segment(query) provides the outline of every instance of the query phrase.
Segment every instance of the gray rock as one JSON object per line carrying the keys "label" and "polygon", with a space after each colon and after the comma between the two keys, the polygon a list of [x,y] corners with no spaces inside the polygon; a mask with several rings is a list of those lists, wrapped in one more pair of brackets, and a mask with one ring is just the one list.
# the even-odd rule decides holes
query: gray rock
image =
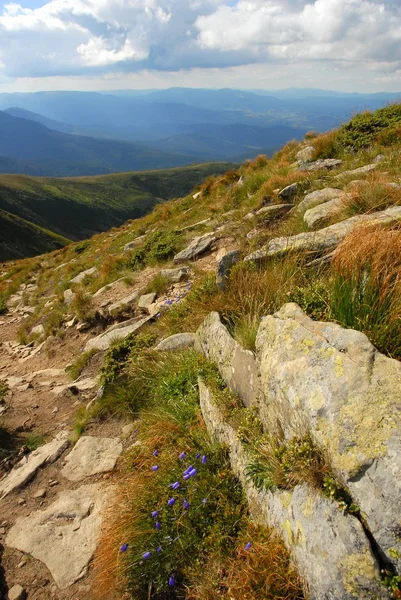
{"label": "gray rock", "polygon": [[298,183],[294,183],[282,189],[278,194],[278,195],[281,199],[290,200],[294,198],[297,194],[298,190]]}
{"label": "gray rock", "polygon": [[206,235],[194,238],[190,244],[183,250],[174,257],[174,263],[180,263],[195,259],[202,254],[207,251],[215,240],[215,236],[209,233]]}
{"label": "gray rock", "polygon": [[77,489],[62,492],[54,503],[44,510],[35,511],[28,516],[18,518],[6,537],[6,545],[29,554],[46,565],[59,588],[66,589],[87,574],[89,563],[97,546],[101,534],[102,516],[102,511],[106,507],[109,496],[109,490],[102,488],[97,484],[83,486]]}
{"label": "gray rock", "polygon": [[70,281],[71,284],[80,284],[86,277],[90,277],[95,276],[98,272],[97,268],[95,266],[91,268],[83,271],[76,276],[72,279]]}
{"label": "gray rock", "polygon": [[343,195],[339,197],[320,205],[306,211],[304,215],[304,221],[310,229],[318,229],[328,224],[331,220],[344,211],[346,200],[346,195]]}
{"label": "gray rock", "polygon": [[13,491],[23,486],[35,477],[37,470],[45,465],[55,462],[68,446],[67,433],[63,432],[50,442],[38,448],[20,461],[4,479],[0,483],[0,495],[2,499]]}
{"label": "gray rock", "polygon": [[118,439],[83,436],[78,441],[65,460],[66,464],[61,471],[62,475],[71,481],[81,481],[87,477],[113,470],[117,460],[123,449],[122,443]]}
{"label": "gray rock", "polygon": [[38,491],[33,494],[33,498],[36,499],[41,499],[45,497],[46,495],[46,489],[44,488],[40,488]]}
{"label": "gray rock", "polygon": [[40,337],[40,336],[44,335],[45,331],[43,324],[39,324],[31,329],[30,333],[32,334]]}
{"label": "gray rock", "polygon": [[256,212],[256,216],[263,216],[265,221],[275,219],[287,213],[295,207],[291,204],[277,204],[279,205],[274,205],[263,207]]}
{"label": "gray rock", "polygon": [[322,159],[306,164],[299,168],[306,171],[331,170],[340,166],[344,161],[337,159]]}
{"label": "gray rock", "polygon": [[307,146],[301,150],[296,154],[296,158],[298,161],[303,163],[312,161],[315,150],[316,149],[312,146]]}
{"label": "gray rock", "polygon": [[372,163],[375,164],[379,164],[385,160],[385,156],[381,154],[379,154],[373,159]]}
{"label": "gray rock", "polygon": [[71,289],[66,289],[68,290],[65,290],[63,295],[64,297],[64,302],[66,305],[70,305],[74,300],[76,295]]}
{"label": "gray rock", "polygon": [[219,289],[223,291],[226,287],[228,277],[233,266],[239,262],[240,254],[238,250],[234,250],[224,255],[220,260],[217,266],[216,282]]}
{"label": "gray rock", "polygon": [[315,191],[306,195],[304,199],[297,205],[296,210],[298,214],[302,213],[314,207],[322,204],[337,198],[342,195],[342,190],[334,188],[327,188]]}
{"label": "gray rock", "polygon": [[129,335],[139,330],[153,318],[151,317],[145,317],[145,318],[138,320],[128,325],[122,323],[115,327],[110,328],[102,334],[88,341],[85,347],[84,352],[92,350],[106,350],[116,341],[123,340]]}
{"label": "gray rock", "polygon": [[15,584],[8,592],[8,600],[25,600],[27,596],[26,592],[23,587],[19,584]]}
{"label": "gray rock", "polygon": [[192,333],[180,333],[168,337],[160,342],[155,348],[156,350],[165,351],[172,351],[181,350],[186,348],[190,348],[194,347],[196,339],[196,335]]}
{"label": "gray rock", "polygon": [[178,283],[187,280],[189,277],[190,271],[190,267],[182,266],[184,267],[169,269],[164,269],[160,272],[163,277],[170,283]]}
{"label": "gray rock", "polygon": [[128,253],[132,250],[140,246],[145,240],[147,236],[145,234],[140,236],[139,236],[134,240],[126,244],[123,248],[123,253]]}
{"label": "gray rock", "polygon": [[259,381],[258,372],[254,355],[251,351],[245,349],[232,338],[227,329],[221,322],[218,313],[212,312],[206,318],[197,332],[197,338],[196,347],[201,350],[208,360],[216,363],[224,380],[229,387],[239,394],[246,406],[250,406],[255,403],[258,395],[259,387]]}
{"label": "gray rock", "polygon": [[263,229],[255,228],[250,231],[246,234],[247,239],[251,240],[257,237],[262,233],[263,233]]}
{"label": "gray rock", "polygon": [[110,305],[108,308],[109,315],[115,318],[127,312],[131,312],[135,306],[139,295],[137,290],[128,296]]}
{"label": "gray rock", "polygon": [[150,309],[151,305],[155,302],[157,295],[157,294],[153,292],[151,293],[145,294],[140,297],[138,301],[138,308],[143,312],[148,314],[151,312]]}
{"label": "gray rock", "polygon": [[379,164],[376,163],[368,165],[352,170],[345,171],[335,176],[334,179],[339,180],[340,180],[346,177],[362,175],[370,172],[376,169],[378,165]]}
{"label": "gray rock", "polygon": [[212,438],[228,449],[232,468],[244,488],[252,518],[256,523],[274,528],[282,535],[285,543],[289,549],[300,573],[307,583],[310,600],[358,600],[387,599],[388,595],[380,580],[380,569],[372,553],[369,542],[359,521],[355,518],[340,511],[335,503],[321,496],[305,485],[297,486],[292,491],[259,492],[246,474],[247,468],[253,457],[241,442],[234,427],[228,423],[226,415],[222,412],[211,391],[203,382],[199,380],[200,403],[201,409],[208,431]]}
{"label": "gray rock", "polygon": [[394,224],[401,221],[401,207],[395,206],[385,210],[375,213],[362,215],[358,215],[315,232],[302,233],[294,236],[277,238],[273,239],[264,247],[245,257],[244,261],[262,261],[272,257],[281,256],[293,251],[297,251],[322,252],[329,249],[334,249],[343,240],[345,236],[357,226],[374,224],[378,226],[385,225]]}
{"label": "gray rock", "polygon": [[124,278],[120,278],[115,281],[102,287],[93,294],[93,298],[97,298],[112,290],[115,287],[122,282]]}
{"label": "gray rock", "polygon": [[257,335],[257,353],[260,363],[262,398],[268,398],[268,402],[261,403],[260,415],[268,424],[269,405],[274,405],[278,415],[288,415],[281,422],[285,435],[295,434],[300,419],[304,421],[316,440],[327,452],[334,470],[350,491],[354,501],[360,508],[370,530],[381,550],[397,568],[401,569],[401,538],[397,524],[401,523],[401,390],[401,363],[381,355],[361,332],[345,329],[336,324],[314,322],[295,304],[287,304],[277,313],[264,319]]}

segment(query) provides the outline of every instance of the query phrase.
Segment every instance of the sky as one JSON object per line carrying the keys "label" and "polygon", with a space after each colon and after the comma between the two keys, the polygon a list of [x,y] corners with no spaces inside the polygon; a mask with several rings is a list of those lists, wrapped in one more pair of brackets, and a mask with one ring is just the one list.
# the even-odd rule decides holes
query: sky
{"label": "sky", "polygon": [[220,88],[275,89],[294,87],[321,88],[352,92],[401,91],[401,0],[49,0],[21,0],[9,2],[0,1],[0,91],[79,90],[144,89],[179,86]]}

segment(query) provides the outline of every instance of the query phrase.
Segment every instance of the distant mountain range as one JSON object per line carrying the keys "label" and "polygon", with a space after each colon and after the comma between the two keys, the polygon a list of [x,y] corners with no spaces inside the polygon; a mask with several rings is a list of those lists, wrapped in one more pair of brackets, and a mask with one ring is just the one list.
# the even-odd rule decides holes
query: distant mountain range
{"label": "distant mountain range", "polygon": [[87,92],[51,92],[0,94],[0,172],[19,173],[48,176],[92,175],[122,171],[165,168],[205,161],[218,160],[238,162],[261,153],[270,155],[290,139],[301,139],[307,130],[324,131],[338,126],[358,111],[377,108],[401,98],[399,94],[345,94],[320,90],[251,91],[226,89],[217,90],[203,89],[172,88],[164,90],[121,90],[109,93]]}

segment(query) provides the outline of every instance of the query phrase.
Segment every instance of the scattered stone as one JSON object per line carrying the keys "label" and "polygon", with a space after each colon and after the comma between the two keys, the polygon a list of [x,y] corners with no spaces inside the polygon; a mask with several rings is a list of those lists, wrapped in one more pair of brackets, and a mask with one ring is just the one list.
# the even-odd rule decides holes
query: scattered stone
{"label": "scattered stone", "polygon": [[26,380],[22,377],[12,376],[8,376],[7,378],[6,376],[6,381],[7,385],[11,390],[20,386],[24,384]]}
{"label": "scattered stone", "polygon": [[352,170],[345,171],[335,176],[334,179],[339,180],[340,180],[346,177],[359,175],[368,173],[376,169],[378,165],[379,164],[376,163],[368,165]]}
{"label": "scattered stone", "polygon": [[80,392],[84,392],[96,388],[98,384],[98,378],[83,378],[77,380],[72,383],[64,385],[53,387],[52,391],[56,396],[60,396],[62,394],[67,390],[69,390],[74,394],[79,394]]}
{"label": "scattered stone", "polygon": [[35,492],[33,496],[34,499],[40,499],[45,497],[46,495],[46,490],[45,488],[41,488]]}
{"label": "scattered stone", "polygon": [[277,238],[273,239],[264,247],[245,257],[244,261],[261,261],[273,257],[284,255],[289,252],[298,251],[322,252],[329,249],[334,249],[344,238],[353,229],[358,226],[365,225],[387,225],[394,224],[401,221],[401,207],[395,206],[382,211],[370,214],[358,215],[315,232],[302,233],[294,236]]}
{"label": "scattered stone", "polygon": [[124,280],[124,278],[120,278],[115,281],[102,287],[93,294],[93,298],[97,298],[103,295],[111,290],[119,284]]}
{"label": "scattered stone", "polygon": [[25,600],[27,596],[25,591],[23,587],[21,586],[22,585],[16,584],[8,591],[8,600]]}
{"label": "scattered stone", "polygon": [[39,468],[46,464],[50,464],[56,461],[57,459],[68,446],[67,433],[62,431],[57,437],[50,442],[38,448],[20,461],[4,479],[0,483],[0,492],[1,500],[11,492],[23,486],[31,480],[36,474]]}
{"label": "scattered stone", "polygon": [[123,449],[121,442],[117,439],[111,438],[103,438],[83,436],[78,441],[66,458],[66,465],[61,471],[62,475],[71,481],[80,481],[90,476],[113,470],[117,460]]}
{"label": "scattered stone", "polygon": [[295,158],[300,162],[304,163],[306,162],[310,162],[312,161],[315,150],[316,149],[312,146],[307,146],[301,150],[297,153]]}
{"label": "scattered stone", "polygon": [[257,211],[256,210],[256,215],[259,216],[263,215],[265,220],[272,220],[284,215],[295,207],[291,204],[277,204],[263,207]]}
{"label": "scattered stone", "polygon": [[18,505],[22,506],[26,504],[26,499],[22,497],[20,497],[17,502]]}
{"label": "scattered stone", "polygon": [[58,407],[54,407],[52,411],[52,414],[57,414],[59,411]]}
{"label": "scattered stone", "polygon": [[239,262],[240,256],[239,250],[234,250],[224,255],[220,260],[217,266],[216,283],[218,288],[223,291],[226,289],[227,284],[227,280],[231,271],[232,267]]}
{"label": "scattered stone", "polygon": [[346,195],[344,194],[339,197],[320,205],[306,211],[304,215],[304,221],[310,229],[318,229],[329,223],[333,219],[343,211],[346,203]]}
{"label": "scattered stone", "polygon": [[155,348],[156,350],[165,351],[174,351],[194,347],[196,338],[196,335],[192,333],[180,333],[171,336],[161,341]]}
{"label": "scattered stone", "polygon": [[40,324],[32,328],[30,332],[31,334],[39,337],[45,334],[45,330],[43,324]]}
{"label": "scattered stone", "polygon": [[145,294],[141,296],[140,297],[138,301],[138,307],[142,312],[150,314],[148,313],[152,312],[149,310],[151,305],[155,302],[157,295],[157,294],[153,292],[151,293]]}
{"label": "scattered stone", "polygon": [[101,534],[102,512],[108,501],[109,491],[97,484],[82,486],[78,489],[64,491],[58,496],[57,500],[44,510],[33,511],[28,517],[18,518],[6,537],[6,543],[8,547],[15,548],[34,557],[44,563],[50,571],[56,583],[61,590],[67,588],[86,575],[89,563],[97,546]]}
{"label": "scattered stone", "polygon": [[247,213],[243,218],[244,221],[250,221],[254,219],[255,215],[255,213],[251,212]]}
{"label": "scattered stone", "polygon": [[207,251],[215,240],[215,236],[209,233],[206,235],[194,238],[190,244],[183,250],[177,254],[174,258],[174,263],[179,263],[184,262],[195,259],[202,254]]}
{"label": "scattered stone", "polygon": [[300,166],[300,169],[306,171],[330,170],[332,170],[340,166],[344,162],[339,159],[321,159],[305,165]]}
{"label": "scattered stone", "polygon": [[196,198],[197,200],[200,196],[201,198],[202,192],[200,191],[196,193],[191,197],[196,200]]}
{"label": "scattered stone", "polygon": [[297,195],[299,186],[297,182],[287,186],[280,191],[279,191],[278,195],[281,199],[290,200],[294,198]]}
{"label": "scattered stone", "polygon": [[4,535],[6,532],[6,528],[4,527],[0,527],[0,535]]}
{"label": "scattered stone", "polygon": [[130,423],[122,427],[122,438],[124,439],[128,437],[134,432],[136,428],[136,424],[134,423]]}
{"label": "scattered stone", "polygon": [[221,322],[218,312],[212,312],[206,318],[197,332],[196,348],[202,351],[208,360],[216,363],[225,382],[232,389],[242,398],[246,406],[252,406],[256,401],[259,388],[257,367],[254,354],[250,351],[245,349],[232,338],[227,329]]}
{"label": "scattered stone", "polygon": [[56,480],[49,480],[48,482],[50,487],[54,487],[60,483]]}
{"label": "scattered stone", "polygon": [[93,267],[83,271],[76,276],[72,279],[70,281],[71,284],[80,284],[87,277],[91,277],[97,275],[98,271],[96,267]]}
{"label": "scattered stone", "polygon": [[381,154],[379,154],[373,159],[372,163],[374,164],[378,164],[384,161],[385,160],[385,156]]}
{"label": "scattered stone", "polygon": [[300,214],[310,209],[334,199],[338,198],[343,193],[341,189],[331,188],[327,188],[315,191],[306,195],[304,199],[297,205],[296,210],[297,214]]}
{"label": "scattered stone", "polygon": [[136,289],[136,291],[124,298],[110,305],[108,308],[109,315],[115,318],[124,313],[128,312],[132,312],[135,306],[136,302],[138,298],[139,293]]}
{"label": "scattered stone", "polygon": [[74,300],[76,296],[76,294],[70,289],[66,289],[68,290],[65,290],[63,295],[64,299],[64,303],[67,305],[70,305]]}
{"label": "scattered stone", "polygon": [[129,325],[123,323],[118,325],[118,327],[112,327],[102,334],[88,341],[84,350],[86,352],[92,350],[107,350],[115,341],[124,339],[129,335],[139,330],[154,317],[150,316],[139,320],[137,320],[133,323]]}
{"label": "scattered stone", "polygon": [[25,567],[27,563],[27,559],[25,558],[24,558],[18,563],[17,568],[20,568],[18,569]]}
{"label": "scattered stone", "polygon": [[401,567],[401,538],[397,524],[401,523],[401,506],[399,500],[401,493],[401,363],[379,353],[364,334],[329,322],[314,322],[295,304],[287,304],[277,313],[264,319],[260,326],[256,342],[261,374],[261,395],[260,416],[266,427],[268,423],[269,404],[274,403],[278,415],[288,415],[280,421],[286,438],[299,434],[298,424],[304,422],[314,438],[327,454],[334,470],[350,492],[354,502],[360,509],[367,526],[380,550],[398,571]]}
{"label": "scattered stone", "polygon": [[184,267],[169,269],[164,269],[160,271],[161,276],[165,278],[170,283],[178,283],[187,280],[189,277],[190,271],[190,267],[182,266]]}
{"label": "scattered stone", "polygon": [[65,323],[65,327],[67,328],[71,328],[77,323],[77,319],[75,315],[73,318]]}
{"label": "scattered stone", "polygon": [[132,250],[138,247],[144,242],[146,238],[146,233],[145,235],[139,236],[134,240],[126,244],[123,248],[123,253],[128,253]]}
{"label": "scattered stone", "polygon": [[91,323],[89,322],[85,322],[79,322],[76,327],[76,330],[80,332],[89,330],[91,327]]}

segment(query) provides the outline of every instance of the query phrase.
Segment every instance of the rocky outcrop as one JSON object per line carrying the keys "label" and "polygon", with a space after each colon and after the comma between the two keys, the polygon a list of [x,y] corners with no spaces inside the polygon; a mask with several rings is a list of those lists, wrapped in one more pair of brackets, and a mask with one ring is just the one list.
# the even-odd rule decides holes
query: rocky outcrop
{"label": "rocky outcrop", "polygon": [[93,267],[83,271],[76,276],[72,279],[70,281],[71,284],[81,284],[86,277],[91,277],[95,276],[98,272],[97,267]]}
{"label": "rocky outcrop", "polygon": [[358,215],[315,232],[302,233],[294,236],[276,238],[272,240],[264,247],[245,257],[244,261],[262,261],[269,258],[281,256],[294,251],[307,251],[317,253],[336,248],[346,235],[356,227],[363,225],[390,225],[401,221],[401,207],[395,206],[382,211],[370,214]]}
{"label": "rocky outcrop", "polygon": [[115,318],[125,313],[130,312],[134,309],[137,301],[139,294],[137,290],[128,296],[110,305],[108,308],[109,315]]}
{"label": "rocky outcrop", "polygon": [[194,238],[188,246],[174,257],[174,262],[177,264],[189,261],[194,260],[199,256],[208,250],[215,240],[217,238],[212,234],[208,233],[208,234]]}
{"label": "rocky outcrop", "polygon": [[342,163],[343,161],[339,159],[322,159],[309,163],[305,164],[300,167],[301,170],[308,171],[331,170],[338,168]]}
{"label": "rocky outcrop", "polygon": [[251,480],[245,475],[251,458],[247,450],[241,442],[234,427],[228,423],[211,391],[203,382],[199,380],[200,403],[203,416],[208,430],[212,438],[228,448],[232,470],[241,482],[247,498],[251,515],[255,522],[275,528],[281,534],[295,561],[301,575],[306,581],[310,600],[359,600],[386,599],[388,595],[380,580],[380,570],[362,526],[357,519],[340,511],[334,502],[319,495],[306,485],[298,486],[291,490],[284,490],[272,492],[257,490]]}
{"label": "rocky outcrop", "polygon": [[376,169],[378,165],[378,163],[371,163],[373,164],[366,165],[362,167],[352,170],[344,171],[341,173],[335,176],[334,179],[340,180],[345,178],[347,177],[358,176],[369,173],[370,172]]}
{"label": "rocky outcrop", "polygon": [[226,287],[227,283],[227,279],[230,273],[233,266],[239,262],[240,252],[237,250],[235,250],[225,254],[219,261],[217,265],[216,283],[218,288],[223,291]]}
{"label": "rocky outcrop", "polygon": [[195,345],[196,338],[195,334],[191,333],[178,333],[180,334],[175,334],[161,341],[155,348],[156,350],[165,351],[176,351],[188,348],[193,348]]}
{"label": "rocky outcrop", "polygon": [[88,341],[83,352],[87,352],[93,350],[106,350],[111,346],[113,342],[125,339],[129,335],[139,330],[148,322],[153,318],[150,316],[136,321],[128,325],[123,323],[116,327],[109,328],[106,332]]}
{"label": "rocky outcrop", "polygon": [[337,198],[341,196],[343,190],[334,188],[324,188],[324,189],[315,191],[310,193],[306,195],[304,199],[297,205],[296,210],[297,214],[301,214],[310,209],[327,202]]}
{"label": "rocky outcrop", "polygon": [[102,513],[106,507],[110,492],[98,485],[94,484],[62,492],[54,503],[49,506],[44,510],[39,510],[32,513],[27,517],[19,517],[5,539],[8,547],[17,549],[43,562],[49,570],[59,588],[65,589],[86,575],[89,563],[95,551],[101,533]]}
{"label": "rocky outcrop", "polygon": [[318,229],[329,223],[333,219],[342,213],[346,205],[346,195],[343,195],[308,210],[304,213],[304,221],[309,229]]}
{"label": "rocky outcrop", "polygon": [[196,347],[210,360],[216,363],[224,380],[228,386],[240,395],[246,406],[250,406],[255,403],[258,395],[259,386],[258,377],[258,372],[254,355],[251,351],[245,349],[234,340],[220,320],[219,314],[215,312],[209,314],[197,332],[197,342]]}
{"label": "rocky outcrop", "polygon": [[189,277],[190,272],[190,268],[183,266],[184,267],[169,269],[162,269],[160,273],[162,277],[163,277],[170,283],[178,283],[187,280]]}
{"label": "rocky outcrop", "polygon": [[267,206],[263,207],[256,211],[256,216],[262,216],[264,221],[268,221],[273,220],[280,217],[284,215],[294,208],[293,204],[277,204],[275,205]]}
{"label": "rocky outcrop", "polygon": [[313,158],[315,152],[315,148],[312,146],[307,146],[302,149],[296,154],[296,159],[300,162],[302,163],[307,162],[311,162]]}
{"label": "rocky outcrop", "polygon": [[287,186],[281,190],[278,194],[279,198],[286,200],[290,200],[294,198],[297,195],[299,186],[298,187],[298,183],[294,183],[292,184]]}
{"label": "rocky outcrop", "polygon": [[[280,414],[295,415],[302,418],[318,443],[326,450],[336,473],[348,487],[355,502],[359,507],[376,542],[389,561],[401,570],[401,537],[399,527],[401,520],[401,506],[399,500],[401,496],[401,363],[379,353],[362,333],[341,328],[338,324],[313,322],[296,304],[287,304],[275,315],[266,317],[262,322],[257,336],[257,353],[260,364],[262,402],[261,415],[267,414],[272,402]],[[282,419],[282,426],[287,436],[294,432],[295,418]]]}

